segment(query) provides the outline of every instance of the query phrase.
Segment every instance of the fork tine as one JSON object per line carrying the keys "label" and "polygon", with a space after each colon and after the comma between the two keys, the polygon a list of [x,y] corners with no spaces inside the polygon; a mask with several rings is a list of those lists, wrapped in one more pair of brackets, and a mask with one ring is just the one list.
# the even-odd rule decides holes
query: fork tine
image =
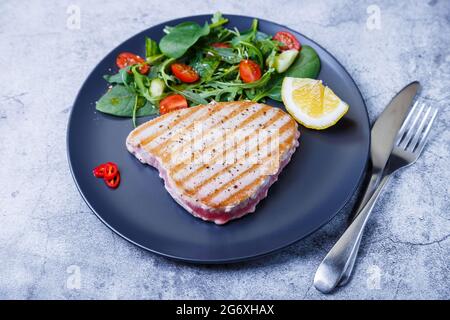
{"label": "fork tine", "polygon": [[412,116],[415,112],[419,103],[417,100],[411,108],[399,131],[397,135],[397,139],[396,144],[399,144],[402,139],[410,121],[412,117]]}
{"label": "fork tine", "polygon": [[418,158],[419,155],[420,157],[420,155],[423,150],[425,145],[426,145],[427,139],[434,121],[435,121],[438,111],[438,109],[435,109],[432,114],[431,118],[419,142],[419,143],[415,149],[414,152]]}
{"label": "fork tine", "polygon": [[422,103],[420,106],[419,110],[417,112],[414,116],[415,116],[411,123],[408,127],[406,131],[405,135],[403,139],[399,144],[399,146],[405,149],[406,149],[406,147],[409,143],[414,133],[414,129],[417,122],[421,117],[422,112],[424,108],[424,104]]}
{"label": "fork tine", "polygon": [[426,123],[427,123],[428,117],[432,109],[431,107],[427,107],[426,111],[421,120],[419,125],[415,131],[414,135],[411,140],[410,143],[404,147],[408,149],[412,152],[414,151],[421,136]]}

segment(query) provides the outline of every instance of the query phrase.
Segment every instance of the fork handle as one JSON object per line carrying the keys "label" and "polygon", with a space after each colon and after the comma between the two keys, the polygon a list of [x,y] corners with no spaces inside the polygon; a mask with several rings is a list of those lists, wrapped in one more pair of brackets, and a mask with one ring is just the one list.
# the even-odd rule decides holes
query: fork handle
{"label": "fork handle", "polygon": [[358,215],[329,252],[319,266],[316,272],[314,280],[314,286],[320,291],[324,293],[330,293],[339,283],[350,264],[355,261],[359,247],[360,241],[362,237],[365,227],[377,200],[380,195],[383,188],[389,179],[390,175],[385,175],[380,182],[378,187]]}
{"label": "fork handle", "polygon": [[374,193],[379,185],[383,175],[383,172],[377,171],[373,171],[370,178],[369,182],[366,187],[363,195],[356,210],[353,210],[351,215],[349,216],[348,220],[348,224],[352,224],[351,223],[357,216],[367,203]]}
{"label": "fork handle", "polygon": [[[356,210],[352,211],[353,212],[350,216],[348,220],[348,224],[350,225],[367,203],[373,195],[379,185],[380,181],[382,178],[382,172],[377,171],[373,171],[370,179],[365,191],[359,204]],[[356,249],[353,253],[351,257],[348,262],[348,265],[341,278],[339,282],[339,286],[343,286],[347,284],[349,280],[353,270],[356,260],[358,249]],[[359,248],[362,236],[356,245]]]}
{"label": "fork handle", "polygon": [[356,245],[356,248],[348,261],[348,263],[347,267],[344,271],[340,280],[339,281],[338,285],[341,286],[345,286],[349,281],[355,265],[362,237],[360,237],[359,240]]}

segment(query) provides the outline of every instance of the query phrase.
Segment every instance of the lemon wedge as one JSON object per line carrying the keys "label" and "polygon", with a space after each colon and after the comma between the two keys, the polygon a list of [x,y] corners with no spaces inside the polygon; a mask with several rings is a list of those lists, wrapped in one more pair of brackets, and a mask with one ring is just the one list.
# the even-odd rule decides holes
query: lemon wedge
{"label": "lemon wedge", "polygon": [[348,104],[343,101],[328,87],[323,85],[321,80],[305,78],[301,78],[285,77],[282,84],[281,95],[285,106],[287,110],[291,115],[298,122],[306,127],[319,130],[328,128],[337,123],[339,119],[343,117],[347,112],[349,108]]}

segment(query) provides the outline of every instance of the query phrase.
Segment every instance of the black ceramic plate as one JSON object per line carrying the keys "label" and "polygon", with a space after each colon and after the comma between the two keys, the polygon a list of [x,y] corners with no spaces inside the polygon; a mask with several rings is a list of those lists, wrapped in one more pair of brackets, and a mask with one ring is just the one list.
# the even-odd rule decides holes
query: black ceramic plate
{"label": "black ceramic plate", "polygon": [[[272,22],[260,20],[259,29],[269,35],[281,30],[290,30],[303,44],[312,46],[321,58],[322,66],[319,77],[350,105],[349,113],[335,126],[325,131],[314,131],[300,127],[301,134],[300,145],[290,162],[270,189],[268,197],[259,203],[255,212],[223,226],[205,222],[193,217],[175,202],[165,190],[156,170],[139,162],[125,148],[125,138],[132,129],[131,119],[116,118],[95,111],[95,103],[106,90],[107,85],[102,76],[115,69],[115,59],[120,52],[129,51],[144,55],[144,36],[158,40],[162,37],[164,25],[175,25],[185,21],[203,22],[210,19],[209,14],[173,20],[147,29],[121,44],[109,54],[96,66],[83,85],[75,101],[69,121],[67,137],[68,157],[74,179],[81,194],[91,209],[106,225],[124,238],[141,247],[168,257],[196,263],[220,263],[241,261],[261,256],[292,244],[314,231],[334,217],[346,203],[354,192],[364,172],[368,156],[370,132],[367,113],[362,96],[351,77],[334,57],[314,42],[299,33]],[[105,161],[113,161],[119,164],[122,178],[120,187],[115,190],[108,189],[101,179],[93,178],[92,169]],[[226,15],[230,19],[228,26],[244,30],[250,26],[252,18],[240,16]],[[140,124],[149,118],[139,118]],[[270,100],[268,104],[281,106]]]}

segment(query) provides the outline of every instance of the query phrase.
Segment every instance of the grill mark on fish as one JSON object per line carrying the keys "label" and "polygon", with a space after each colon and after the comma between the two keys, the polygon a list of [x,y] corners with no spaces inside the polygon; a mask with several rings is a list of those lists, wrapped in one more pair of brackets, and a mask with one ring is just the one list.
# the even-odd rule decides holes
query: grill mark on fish
{"label": "grill mark on fish", "polygon": [[[175,182],[178,186],[183,187],[185,181],[186,181],[194,177],[206,168],[209,165],[203,164],[198,168],[190,173],[182,180],[175,180]],[[223,154],[222,155],[218,155],[214,157],[210,160],[211,162],[212,163],[221,157],[228,152],[232,150],[236,149],[234,145],[233,147],[223,150]],[[284,115],[280,112],[277,112],[270,120],[269,122],[273,123],[282,117]],[[244,136],[244,138],[235,143],[239,143],[243,140],[249,136]],[[254,131],[251,134],[251,136],[254,136],[258,133]],[[181,170],[176,170],[178,171],[171,171],[173,175]],[[184,167],[186,164],[182,164],[184,169]]]}
{"label": "grill mark on fish", "polygon": [[[239,109],[241,108],[237,108],[228,114],[224,115],[224,117],[216,119],[219,122],[224,119],[227,119],[227,121],[234,118],[236,116],[242,112],[243,111]],[[173,150],[167,155],[162,157],[163,162],[164,161],[169,161],[172,157],[177,156],[180,154],[176,152],[183,148],[181,147],[176,148],[178,149]],[[214,123],[209,127],[207,128],[208,130],[197,135],[188,141],[195,141],[195,139],[197,139],[202,135],[206,135],[216,128],[214,127]],[[179,134],[182,134],[186,132],[195,125],[195,121],[189,125],[189,127],[184,130]],[[159,147],[156,147],[152,149],[149,149],[149,152],[156,152],[156,155],[161,156],[161,153],[157,150],[155,150]],[[163,146],[162,146],[161,150],[170,143],[170,139],[165,141]],[[209,117],[207,116],[201,120],[207,119]]]}
{"label": "grill mark on fish", "polygon": [[[190,195],[194,195],[203,187],[221,175],[229,169],[234,166],[234,164],[230,164],[215,173],[211,176],[204,180],[199,184],[194,187],[185,189],[186,192]],[[289,129],[290,125],[290,121],[287,121],[279,130],[280,135]],[[189,179],[184,179],[186,180],[180,181],[180,186],[183,187],[188,180]],[[256,152],[258,148],[262,147],[258,145],[252,149],[250,153]],[[267,143],[270,137],[268,137],[261,143]],[[236,181],[239,179],[237,178],[231,181]],[[265,144],[263,147],[267,146],[269,144]]]}
{"label": "grill mark on fish", "polygon": [[[227,198],[215,206],[218,207],[225,206],[230,205],[230,204],[240,200],[241,199],[243,199],[243,195],[237,192],[231,195]],[[262,183],[262,181],[266,178],[260,177],[256,179],[243,189],[240,190],[240,192],[246,192],[247,190],[255,187]]]}
{"label": "grill mark on fish", "polygon": [[[206,152],[210,152],[215,146],[225,141],[226,140],[226,136],[225,135],[221,135],[214,140],[209,147],[204,150],[198,150],[199,153],[201,151],[202,154],[205,154]],[[183,169],[188,165],[184,162],[182,162],[175,165],[175,166],[170,169],[173,174],[175,174],[179,172]],[[248,117],[244,119],[237,125],[236,131],[243,127],[243,125],[250,123],[247,121],[249,117]],[[265,108],[261,108],[255,113],[263,113]],[[238,107],[239,112],[243,112],[242,111],[241,109],[240,111]],[[215,157],[217,158],[221,155],[217,156]],[[194,160],[195,162],[195,158],[194,156]],[[255,118],[252,119],[255,120]]]}
{"label": "grill mark on fish", "polygon": [[[236,192],[231,194],[226,198],[218,203],[213,204],[215,207],[219,207],[228,206],[240,201],[244,199],[249,197],[249,192],[251,195],[251,191],[257,186],[263,182],[267,177],[268,176],[262,176],[257,178],[249,184],[243,187],[242,189],[236,190]],[[264,160],[270,159],[271,155],[267,156]],[[288,139],[292,139],[293,135],[288,138]],[[286,143],[286,145],[290,145],[288,144]]]}
{"label": "grill mark on fish", "polygon": [[[191,111],[185,113],[179,117],[173,117],[176,119],[170,123],[167,127],[169,128],[167,129],[163,129],[156,132],[151,135],[140,142],[140,147],[144,147],[159,137],[163,134],[167,132],[167,130],[171,130],[174,126],[178,125],[181,121],[184,121],[188,119],[198,112],[198,110],[202,110],[194,107],[189,109]],[[153,123],[156,125],[158,122]]]}
{"label": "grill mark on fish", "polygon": [[147,148],[147,152],[152,152],[159,156],[160,156],[164,149],[166,147],[175,140],[179,138],[181,136],[186,134],[191,129],[192,129],[197,121],[202,121],[211,117],[214,113],[213,113],[208,112],[198,119],[189,123],[189,125],[185,127],[183,127],[174,135],[170,137],[172,138],[167,139],[160,144],[153,148]]}
{"label": "grill mark on fish", "polygon": [[[223,191],[226,190],[234,185],[239,182],[240,179],[248,175],[247,174],[262,166],[258,162],[247,169],[243,171],[238,175],[225,184],[221,185],[221,187],[214,189],[213,192],[200,199],[209,205],[216,205],[211,200]],[[264,157],[261,161],[270,160],[273,155],[274,155],[276,151],[272,151],[272,152]],[[279,152],[281,154],[283,154],[284,148],[288,145],[286,142],[281,144]],[[246,188],[237,191],[237,193],[244,191],[245,193]],[[293,138],[291,134],[286,140]],[[265,142],[270,139],[267,139]],[[221,173],[223,173],[223,169]]]}
{"label": "grill mark on fish", "polygon": [[[258,133],[254,131],[249,135],[245,136],[237,141],[230,147],[223,150],[222,149],[222,154],[220,154],[210,159],[210,163],[212,163],[216,161],[221,158],[224,158],[228,152],[232,151],[237,150],[236,145],[242,142],[248,137],[250,138],[254,138],[257,134]],[[205,168],[209,166],[204,164],[195,170],[196,171],[191,172],[186,178],[185,176],[183,180],[177,180],[177,183],[181,183],[181,186],[184,186],[185,183],[200,173],[205,170]],[[269,126],[277,121],[283,116],[278,113],[275,113],[272,118],[265,122],[267,127],[268,126]],[[205,153],[210,151],[212,150],[210,150],[203,152]],[[212,145],[209,149],[213,149]],[[225,141],[225,138],[221,139]]]}
{"label": "grill mark on fish", "polygon": [[[175,118],[175,121],[164,126],[170,129],[172,128],[179,123],[179,122],[189,118],[192,115],[196,113],[197,109],[205,106],[200,105],[199,106],[189,107],[191,108],[181,110],[182,114],[180,117],[176,117],[171,113],[166,114],[159,117],[144,124],[137,128],[132,132],[130,136],[132,139],[138,137],[140,133],[150,128],[159,124],[168,118]],[[214,112],[211,114],[213,114],[227,107],[231,106],[236,105],[236,102],[226,102],[215,105],[211,105],[208,108],[209,113],[211,108]],[[153,140],[157,138],[167,130],[163,129],[156,132],[140,142],[140,146],[145,146]]]}
{"label": "grill mark on fish", "polygon": [[[134,129],[130,135],[130,139],[138,138],[140,134],[146,130],[146,129],[150,129],[151,127],[164,122],[165,120],[170,119],[170,121],[171,121],[177,118],[171,113],[169,113],[165,115],[162,115],[159,117],[149,121],[139,126],[138,128]],[[181,111],[182,113],[180,117],[192,113],[192,109],[186,109]],[[159,131],[160,132],[164,132],[165,130],[164,129]],[[172,124],[169,122],[167,125],[169,126]]]}

